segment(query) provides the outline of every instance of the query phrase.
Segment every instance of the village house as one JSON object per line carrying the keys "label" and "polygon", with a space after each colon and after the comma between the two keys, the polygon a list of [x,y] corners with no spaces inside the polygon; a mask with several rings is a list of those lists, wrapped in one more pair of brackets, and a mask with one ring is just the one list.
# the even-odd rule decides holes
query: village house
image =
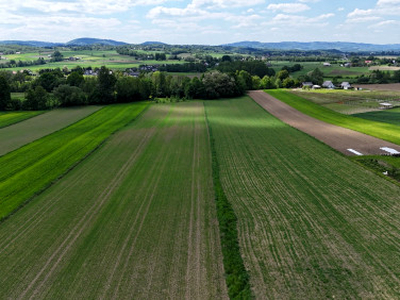
{"label": "village house", "polygon": [[322,66],[326,67],[330,67],[332,65],[330,63],[326,62],[322,64],[324,65]]}
{"label": "village house", "polygon": [[311,82],[303,82],[301,86],[303,87],[301,88],[312,88],[313,87],[313,83]]}
{"label": "village house", "polygon": [[331,89],[335,89],[335,85],[331,82],[333,81],[325,81],[322,85],[323,88]]}
{"label": "village house", "polygon": [[351,89],[352,87],[350,83],[348,82],[342,82],[340,86],[345,90]]}

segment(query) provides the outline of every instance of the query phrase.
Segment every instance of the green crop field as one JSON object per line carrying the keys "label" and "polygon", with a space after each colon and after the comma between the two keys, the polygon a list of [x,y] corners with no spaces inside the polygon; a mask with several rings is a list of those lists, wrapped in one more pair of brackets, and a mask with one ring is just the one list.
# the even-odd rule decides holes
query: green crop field
{"label": "green crop field", "polygon": [[38,116],[13,125],[6,128],[0,129],[0,156],[17,149],[24,145],[63,128],[76,122],[83,118],[84,118],[93,113],[101,108],[100,106],[85,106],[87,107],[67,108],[56,109],[45,113]]}
{"label": "green crop field", "polygon": [[392,109],[383,111],[364,113],[352,115],[363,119],[374,121],[382,122],[396,125],[400,125],[400,108],[394,108],[396,109]]}
{"label": "green crop field", "polygon": [[13,111],[11,112],[0,112],[0,128],[2,128],[22,121],[31,118],[40,114],[44,112],[42,111]]}
{"label": "green crop field", "polygon": [[400,188],[368,171],[314,139],[286,125],[269,114],[247,97],[237,99],[206,102],[206,111],[212,131],[219,163],[222,186],[238,217],[239,240],[243,259],[250,275],[251,286],[256,298],[300,299],[351,298],[400,298],[399,250],[400,244],[400,205],[399,200]]}
{"label": "green crop field", "polygon": [[[115,134],[94,153],[59,181],[14,215],[0,224],[0,294],[5,298],[99,299],[227,299],[223,265],[211,174],[210,146],[203,104],[198,101],[166,105],[162,104],[154,105],[127,127]],[[128,109],[136,111],[144,105],[123,106],[123,114]]]}
{"label": "green crop field", "polygon": [[42,138],[12,152],[0,157],[0,219],[4,218],[17,209],[33,196],[45,188],[81,160],[103,142],[109,135],[130,122],[141,112],[147,107],[148,103],[138,103],[136,104],[107,106],[86,118],[64,129]]}
{"label": "green crop field", "polygon": [[293,107],[303,113],[315,118],[329,123],[347,128],[380,138],[396,144],[400,145],[400,138],[398,126],[391,124],[367,120],[339,113],[308,100],[285,90],[266,90],[267,93]]}

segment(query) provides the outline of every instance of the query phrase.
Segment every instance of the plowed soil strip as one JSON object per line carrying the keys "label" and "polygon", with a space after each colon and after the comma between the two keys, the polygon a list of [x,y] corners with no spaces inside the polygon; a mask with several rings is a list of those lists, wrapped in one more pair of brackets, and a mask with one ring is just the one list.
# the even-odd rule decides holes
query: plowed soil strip
{"label": "plowed soil strip", "polygon": [[284,122],[312,136],[346,155],[354,155],[355,153],[347,150],[352,149],[364,155],[373,155],[386,154],[388,153],[379,148],[388,147],[400,151],[400,146],[368,135],[321,121],[308,116],[300,112],[288,105],[280,101],[268,94],[262,91],[250,91],[249,96],[253,98],[257,103],[270,113]]}

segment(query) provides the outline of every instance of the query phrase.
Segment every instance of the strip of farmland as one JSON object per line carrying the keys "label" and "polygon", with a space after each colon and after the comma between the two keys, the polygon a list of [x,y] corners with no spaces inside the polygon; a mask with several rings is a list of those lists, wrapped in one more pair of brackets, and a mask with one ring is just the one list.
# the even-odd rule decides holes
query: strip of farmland
{"label": "strip of farmland", "polygon": [[363,119],[381,122],[388,123],[400,126],[400,108],[394,108],[396,109],[392,109],[383,111],[364,113],[352,115]]}
{"label": "strip of farmland", "polygon": [[98,147],[111,134],[129,123],[147,107],[148,103],[136,103],[132,104],[108,106],[80,121],[64,129],[44,137],[5,155],[0,158],[0,220],[8,216],[35,195],[42,191]]}
{"label": "strip of farmland", "polygon": [[284,90],[268,90],[267,93],[277,99],[291,106],[297,110],[316,119],[329,123],[353,130],[379,138],[400,146],[400,138],[398,126],[391,124],[366,120],[339,113],[305,99],[301,97]]}
{"label": "strip of farmland", "polygon": [[284,122],[316,138],[346,155],[366,155],[383,154],[388,153],[381,149],[386,147],[400,151],[400,146],[359,132],[321,121],[302,113],[283,102],[262,91],[252,91],[248,93],[259,105]]}
{"label": "strip of farmland", "polygon": [[5,154],[42,137],[52,133],[76,122],[88,116],[101,108],[100,106],[88,106],[84,107],[74,108],[56,109],[40,115],[34,118],[32,118],[5,128],[0,129],[0,156]]}
{"label": "strip of farmland", "polygon": [[21,112],[0,112],[0,128],[2,128],[16,123],[33,117],[43,113],[43,111],[25,111]]}
{"label": "strip of farmland", "polygon": [[400,252],[400,188],[353,163],[330,148],[305,134],[290,127],[266,112],[248,97],[237,99],[206,102],[206,110],[214,138],[220,169],[221,181],[228,199],[232,204],[238,219],[239,241],[245,265],[249,271],[252,288],[257,298],[299,299],[346,298],[400,298]]}
{"label": "strip of farmland", "polygon": [[116,134],[99,149],[39,197],[0,225],[0,294],[8,298],[95,299],[223,299],[227,297],[211,175],[210,147],[202,102],[192,102],[173,105],[153,105],[132,124]]}

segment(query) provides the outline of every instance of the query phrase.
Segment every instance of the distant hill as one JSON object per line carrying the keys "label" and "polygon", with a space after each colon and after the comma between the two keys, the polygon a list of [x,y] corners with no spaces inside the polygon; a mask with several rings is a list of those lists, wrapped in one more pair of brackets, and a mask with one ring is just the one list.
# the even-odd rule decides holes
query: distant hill
{"label": "distant hill", "polygon": [[0,44],[5,45],[17,45],[35,47],[50,47],[61,46],[64,44],[62,43],[55,43],[39,41],[30,41],[12,40],[7,40],[3,41],[0,41]]}
{"label": "distant hill", "polygon": [[400,44],[390,44],[386,45],[370,44],[362,43],[340,42],[286,42],[268,43],[264,43],[256,41],[243,41],[239,42],[222,45],[222,46],[241,47],[258,49],[289,50],[331,50],[333,49],[346,52],[373,51],[400,51]]}
{"label": "distant hill", "polygon": [[169,45],[167,44],[162,42],[156,41],[147,41],[143,43],[140,45],[145,45],[143,46],[148,45]]}
{"label": "distant hill", "polygon": [[113,40],[107,39],[86,38],[85,38],[79,38],[70,41],[64,44],[70,46],[70,45],[83,46],[98,44],[103,45],[116,46],[125,45],[128,43]]}

